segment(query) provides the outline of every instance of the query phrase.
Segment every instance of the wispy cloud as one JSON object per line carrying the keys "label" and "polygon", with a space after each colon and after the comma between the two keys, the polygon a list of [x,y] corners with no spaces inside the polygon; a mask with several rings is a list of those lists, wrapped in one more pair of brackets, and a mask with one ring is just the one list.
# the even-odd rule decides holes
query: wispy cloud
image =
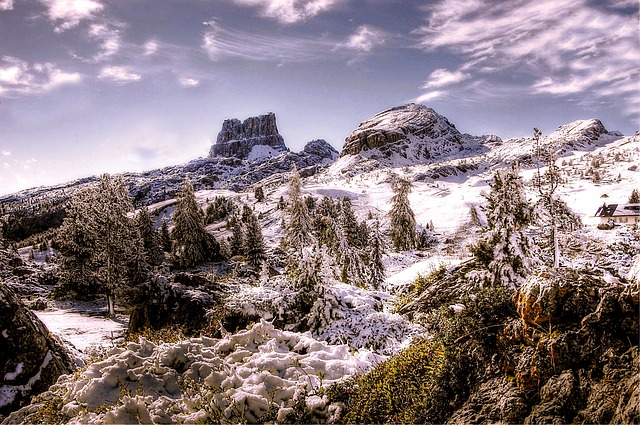
{"label": "wispy cloud", "polygon": [[384,45],[387,40],[387,34],[383,31],[371,26],[362,25],[350,36],[344,46],[350,49],[362,52],[370,52],[375,48]]}
{"label": "wispy cloud", "polygon": [[13,96],[23,94],[36,94],[50,91],[60,86],[80,83],[83,79],[82,75],[76,72],[67,72],[59,68],[55,64],[49,63],[41,63],[31,64],[18,58],[8,56],[4,56],[0,61],[0,96]]}
{"label": "wispy cloud", "polygon": [[0,11],[6,11],[13,10],[14,5],[14,1],[12,0],[0,0]]}
{"label": "wispy cloud", "polygon": [[125,83],[135,82],[141,80],[142,78],[141,74],[131,71],[130,68],[122,66],[107,66],[102,69],[98,77],[99,79],[103,80],[122,84]]}
{"label": "wispy cloud", "polygon": [[268,33],[251,33],[239,31],[223,26],[213,20],[205,23],[210,29],[204,34],[202,46],[213,61],[225,58],[238,58],[248,60],[286,62],[310,61],[328,54],[336,45],[335,41],[313,38]]}
{"label": "wispy cloud", "polygon": [[259,8],[261,15],[268,18],[275,19],[284,24],[291,24],[304,21],[330,9],[344,2],[344,0],[234,0],[236,4]]}
{"label": "wispy cloud", "polygon": [[76,26],[83,20],[88,19],[92,19],[96,14],[104,9],[104,5],[98,1],[94,0],[40,0],[48,9],[48,18],[57,25],[55,29],[58,32],[63,32]]}
{"label": "wispy cloud", "polygon": [[90,24],[89,33],[90,38],[99,42],[101,51],[92,58],[92,62],[100,62],[116,54],[120,49],[122,42],[120,33],[120,29],[116,28],[115,25],[106,23]]}
{"label": "wispy cloud", "polygon": [[195,87],[199,85],[200,81],[198,79],[182,77],[178,79],[179,84],[184,87]]}
{"label": "wispy cloud", "polygon": [[444,68],[440,68],[432,72],[423,86],[424,89],[438,88],[458,83],[465,80],[469,79],[470,75],[461,71],[450,71]]}
{"label": "wispy cloud", "polygon": [[326,35],[321,37],[290,35],[283,33],[264,33],[239,31],[222,25],[214,20],[203,23],[208,29],[203,38],[202,46],[212,60],[219,60],[232,58],[256,61],[269,61],[281,63],[294,62],[309,62],[327,59],[329,57],[342,58],[350,62],[355,54],[357,59],[369,53],[376,48],[385,44],[389,36],[386,32],[369,26],[360,27],[346,39],[332,38]]}
{"label": "wispy cloud", "polygon": [[159,45],[157,41],[153,40],[150,40],[145,43],[144,48],[144,55],[147,56],[155,54],[158,50]]}
{"label": "wispy cloud", "polygon": [[[637,97],[640,56],[638,37],[637,16],[620,14],[604,7],[595,7],[586,0],[519,0],[508,2],[491,2],[487,0],[443,0],[426,9],[429,15],[427,24],[415,32],[420,36],[419,47],[429,52],[444,50],[458,55],[463,62],[458,70],[452,71],[450,75],[472,76],[476,79],[502,72],[518,72],[531,92],[561,96],[571,95],[608,96],[613,93],[619,99],[633,99]],[[432,75],[423,88],[437,87],[438,76]],[[631,100],[627,100],[629,113],[637,113],[638,109]],[[615,0],[618,6],[630,3],[622,0]]]}

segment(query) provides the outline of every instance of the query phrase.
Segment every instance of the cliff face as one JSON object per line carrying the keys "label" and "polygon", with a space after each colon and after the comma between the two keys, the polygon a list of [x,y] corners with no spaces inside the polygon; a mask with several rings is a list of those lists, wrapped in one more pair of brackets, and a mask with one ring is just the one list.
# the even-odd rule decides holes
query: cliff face
{"label": "cliff face", "polygon": [[57,380],[59,376],[70,372],[72,361],[61,346],[50,336],[49,332],[42,322],[25,306],[7,285],[0,283],[0,326],[2,330],[0,337],[0,418],[5,415],[28,403],[32,396],[44,391]]}
{"label": "cliff face", "polygon": [[268,113],[263,115],[248,118],[242,122],[236,118],[224,120],[222,128],[217,137],[216,143],[210,149],[209,158],[220,157],[244,159],[255,159],[255,157],[271,156],[288,151],[283,138],[278,132],[276,121],[276,117],[274,113]]}

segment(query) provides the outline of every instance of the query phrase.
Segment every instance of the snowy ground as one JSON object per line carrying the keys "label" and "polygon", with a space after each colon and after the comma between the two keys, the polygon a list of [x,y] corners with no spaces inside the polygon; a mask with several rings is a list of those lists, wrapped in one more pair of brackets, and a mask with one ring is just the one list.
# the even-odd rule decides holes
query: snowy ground
{"label": "snowy ground", "polygon": [[85,353],[90,346],[112,346],[121,340],[128,326],[128,316],[119,315],[113,320],[105,316],[105,306],[99,303],[80,303],[56,302],[55,307],[42,311],[32,311],[46,325],[49,331],[72,344],[77,349]]}

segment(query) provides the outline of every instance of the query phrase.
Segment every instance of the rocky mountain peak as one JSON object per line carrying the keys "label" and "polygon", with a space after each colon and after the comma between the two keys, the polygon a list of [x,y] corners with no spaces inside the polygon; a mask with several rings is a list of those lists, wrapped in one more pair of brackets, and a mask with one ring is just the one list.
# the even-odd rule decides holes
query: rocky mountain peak
{"label": "rocky mountain peak", "polygon": [[246,159],[256,159],[260,157],[267,157],[288,151],[283,138],[278,131],[276,123],[276,115],[272,112],[262,115],[248,118],[241,122],[238,118],[228,119],[223,122],[222,128],[217,137],[216,143],[211,148],[209,154],[210,158],[219,157]]}
{"label": "rocky mountain peak", "polygon": [[568,148],[579,148],[597,144],[602,139],[607,139],[623,137],[622,133],[615,131],[608,131],[600,120],[596,119],[589,119],[585,120],[577,120],[571,123],[563,125],[553,132],[549,134],[549,139],[559,141],[562,145]]}
{"label": "rocky mountain peak", "polygon": [[424,139],[452,138],[456,139],[460,137],[458,130],[444,116],[440,115],[434,110],[423,105],[412,103],[388,109],[377,114],[361,123],[358,128],[347,137],[342,151],[341,156],[358,153],[372,149],[380,149],[384,151],[386,147],[411,138],[409,137]]}

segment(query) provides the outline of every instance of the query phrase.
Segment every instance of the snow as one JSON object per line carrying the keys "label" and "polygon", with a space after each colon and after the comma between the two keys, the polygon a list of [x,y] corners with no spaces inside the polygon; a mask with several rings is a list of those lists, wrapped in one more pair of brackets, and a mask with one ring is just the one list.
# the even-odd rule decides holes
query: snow
{"label": "snow", "polygon": [[202,337],[176,343],[156,345],[142,338],[138,342],[112,349],[108,358],[92,364],[83,372],[76,376],[70,375],[58,381],[49,391],[61,396],[64,404],[62,411],[71,417],[70,424],[93,423],[165,423],[237,421],[256,422],[271,405],[275,405],[281,418],[291,411],[297,398],[307,395],[306,410],[317,420],[328,420],[327,399],[319,394],[319,389],[358,373],[363,373],[385,358],[365,349],[355,350],[346,345],[331,345],[313,338],[310,333],[297,333],[278,330],[270,323],[262,320],[249,329],[218,339]]}
{"label": "snow", "polygon": [[42,311],[32,311],[45,324],[49,331],[69,342],[77,349],[84,352],[91,346],[101,346],[112,345],[125,333],[129,319],[125,316],[119,316],[113,320],[105,317],[104,306],[90,303],[77,303],[72,308],[69,304],[58,303],[59,308]]}
{"label": "snow", "polygon": [[254,161],[275,156],[281,153],[281,150],[277,150],[270,146],[266,145],[256,145],[252,147],[252,151],[248,154],[246,159],[249,161]]}
{"label": "snow", "polygon": [[17,364],[16,369],[14,372],[7,372],[4,377],[4,380],[13,380],[21,373],[24,366],[23,362],[21,362]]}

